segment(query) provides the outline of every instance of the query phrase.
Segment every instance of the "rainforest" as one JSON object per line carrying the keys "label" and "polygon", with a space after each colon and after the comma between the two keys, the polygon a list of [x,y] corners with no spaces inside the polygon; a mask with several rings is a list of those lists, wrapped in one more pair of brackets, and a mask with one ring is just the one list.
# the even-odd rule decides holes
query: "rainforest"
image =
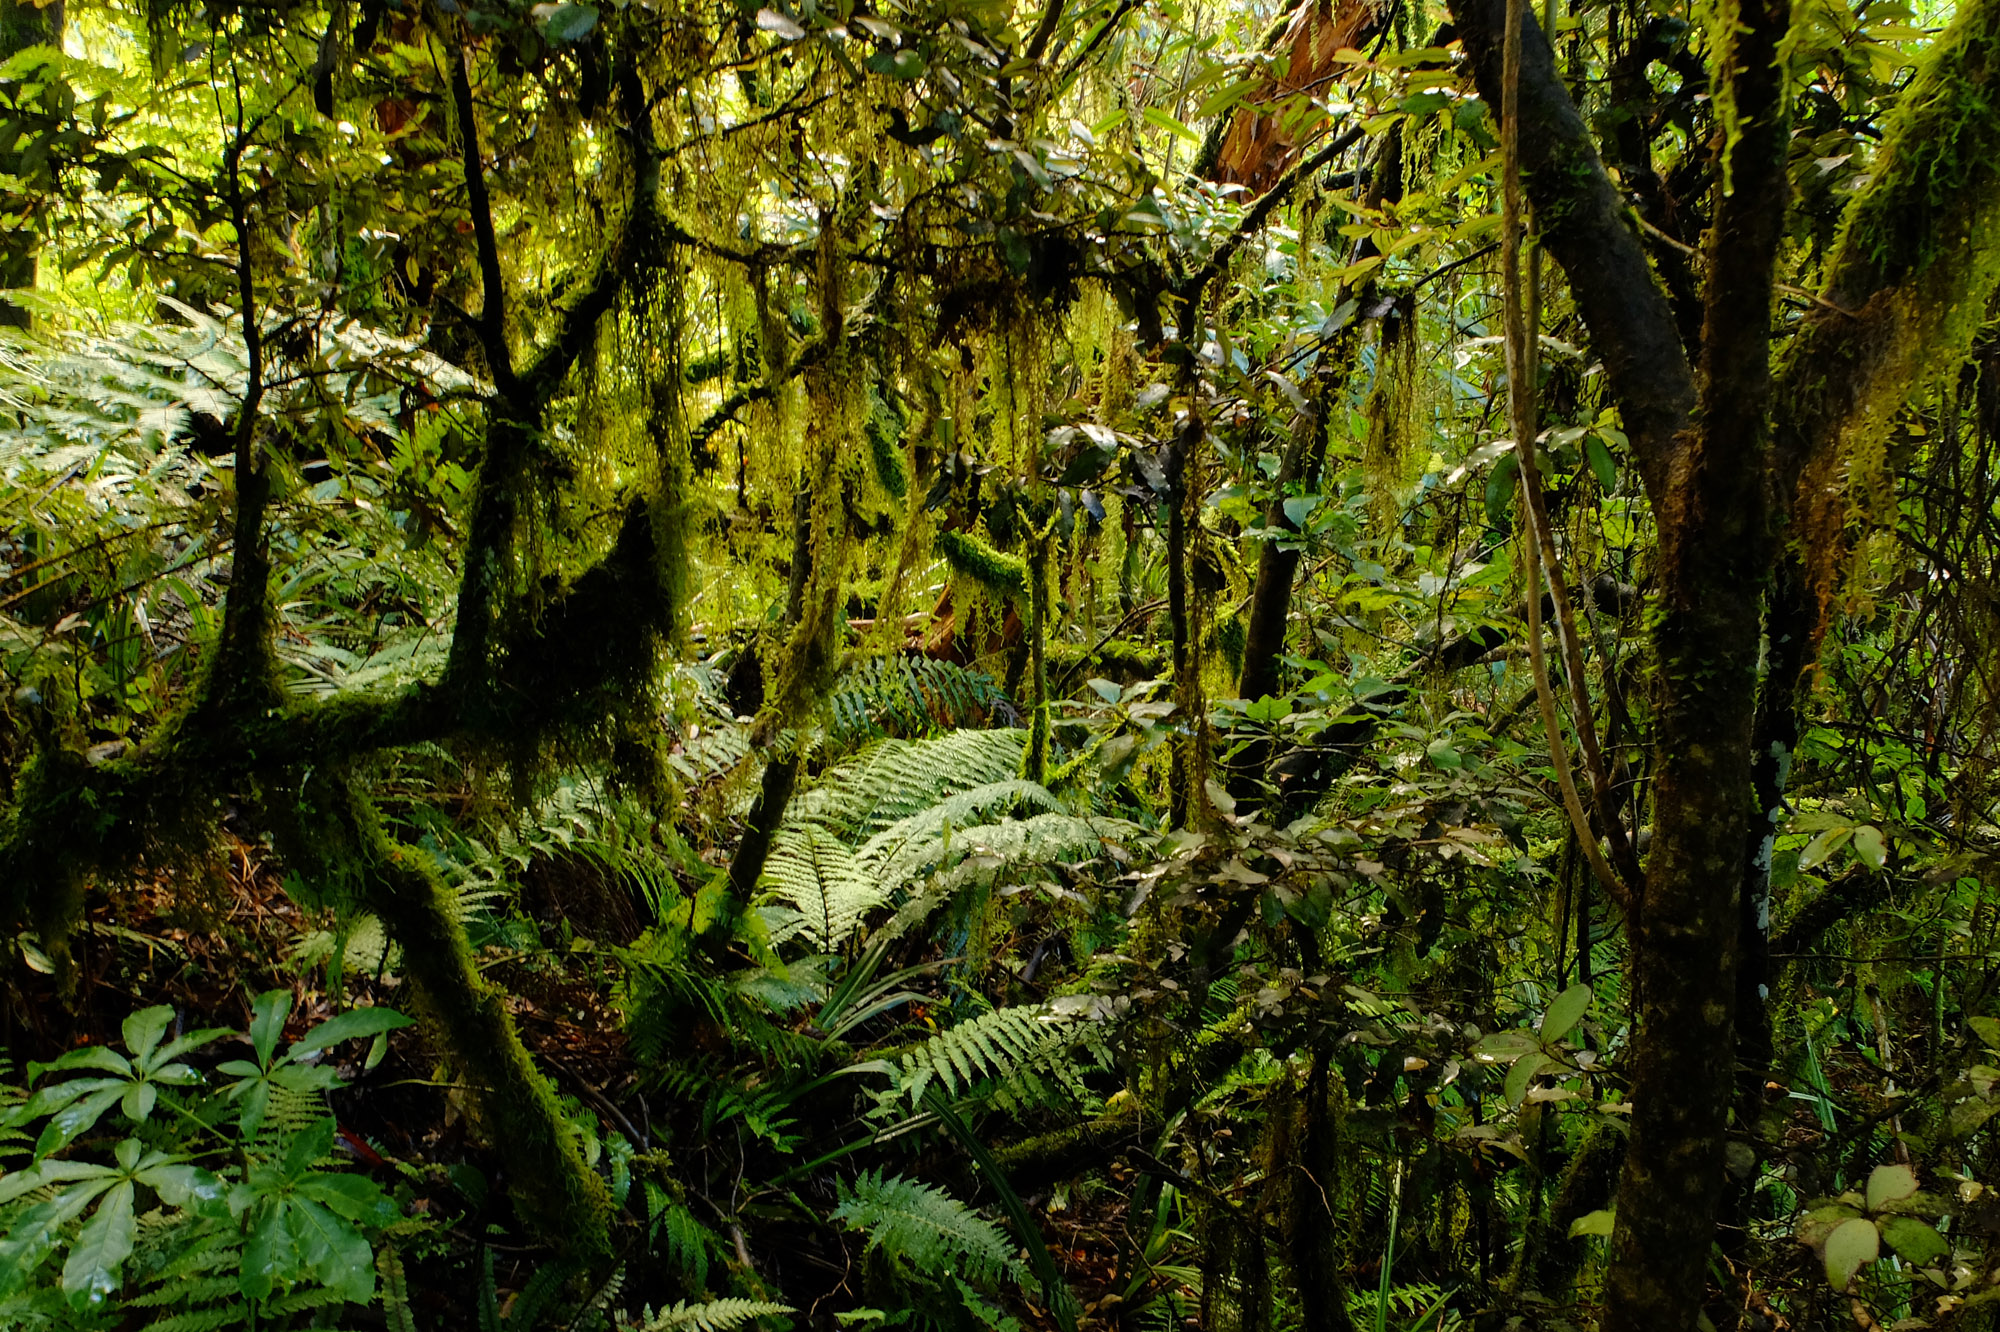
{"label": "rainforest", "polygon": [[1744,1332],[2000,1328],[2000,0],[0,0],[0,1329],[546,1332]]}

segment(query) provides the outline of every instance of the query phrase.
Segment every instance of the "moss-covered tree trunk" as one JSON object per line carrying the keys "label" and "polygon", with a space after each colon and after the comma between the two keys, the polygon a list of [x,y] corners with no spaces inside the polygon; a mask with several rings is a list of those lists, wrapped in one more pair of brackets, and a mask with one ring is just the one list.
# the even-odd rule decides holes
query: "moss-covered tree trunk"
{"label": "moss-covered tree trunk", "polygon": [[558,1104],[553,1086],[535,1065],[507,1009],[505,992],[480,975],[451,894],[421,853],[390,839],[367,803],[349,791],[347,812],[368,865],[367,901],[402,946],[405,974],[416,986],[423,1010],[437,1024],[452,1069],[474,1093],[476,1109],[508,1170],[507,1187],[524,1224],[571,1259],[591,1266],[611,1258],[613,1206],[605,1183],[586,1166],[578,1140]]}

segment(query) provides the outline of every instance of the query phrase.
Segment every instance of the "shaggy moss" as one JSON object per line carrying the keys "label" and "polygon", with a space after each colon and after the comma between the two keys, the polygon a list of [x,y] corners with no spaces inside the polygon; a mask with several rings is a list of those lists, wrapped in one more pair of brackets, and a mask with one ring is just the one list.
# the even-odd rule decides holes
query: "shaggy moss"
{"label": "shaggy moss", "polygon": [[1870,185],[1846,216],[1836,244],[1836,271],[1843,286],[1869,278],[1873,287],[1887,286],[1968,245],[1991,249],[1997,242],[1990,236],[1995,216],[2000,214],[2000,106],[1993,100],[2000,83],[2000,2],[1973,0],[1959,7],[1885,127],[1884,148],[1874,166]]}
{"label": "shaggy moss", "polygon": [[974,534],[957,531],[942,531],[935,538],[935,549],[957,573],[969,579],[989,594],[1005,597],[1021,597],[1027,592],[1028,566],[1021,557],[1000,552]]}

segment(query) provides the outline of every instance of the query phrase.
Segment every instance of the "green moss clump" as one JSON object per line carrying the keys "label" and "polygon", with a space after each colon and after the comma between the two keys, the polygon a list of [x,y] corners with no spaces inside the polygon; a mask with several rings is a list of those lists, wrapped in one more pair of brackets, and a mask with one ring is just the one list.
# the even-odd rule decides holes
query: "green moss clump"
{"label": "green moss clump", "polygon": [[998,551],[977,536],[960,531],[942,531],[937,534],[934,544],[937,551],[957,573],[971,580],[988,593],[998,596],[1017,598],[1026,595],[1028,574],[1026,561],[1019,557]]}
{"label": "green moss clump", "polygon": [[1970,231],[1962,224],[1969,205],[1988,216],[1983,229],[1990,231],[1992,213],[2000,208],[2000,104],[1994,100],[2000,85],[2000,2],[1975,0],[1958,8],[1885,127],[1884,149],[1873,170],[1874,180],[1846,217],[1834,250],[1850,263],[1862,258],[1875,286],[1887,285],[1919,271],[1962,244],[1988,244],[1977,226]]}

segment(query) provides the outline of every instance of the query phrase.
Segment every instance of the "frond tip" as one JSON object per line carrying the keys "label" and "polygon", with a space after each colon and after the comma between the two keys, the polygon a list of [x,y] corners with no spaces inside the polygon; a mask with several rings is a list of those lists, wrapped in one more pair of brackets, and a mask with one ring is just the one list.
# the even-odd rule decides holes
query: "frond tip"
{"label": "frond tip", "polygon": [[757,1324],[762,1319],[795,1313],[792,1306],[740,1298],[725,1298],[697,1304],[679,1303],[656,1314],[648,1308],[645,1321],[637,1327],[636,1332],[730,1332]]}

